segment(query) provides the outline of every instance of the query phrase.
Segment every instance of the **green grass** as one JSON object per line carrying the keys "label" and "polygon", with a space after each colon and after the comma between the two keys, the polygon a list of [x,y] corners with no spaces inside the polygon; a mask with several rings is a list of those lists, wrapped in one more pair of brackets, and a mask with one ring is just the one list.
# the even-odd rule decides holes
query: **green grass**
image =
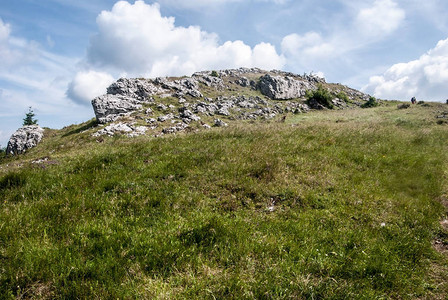
{"label": "green grass", "polygon": [[[448,126],[436,124],[435,113],[443,106],[417,107],[398,111],[394,105],[365,109],[318,112],[302,115],[289,115],[285,123],[233,124],[228,128],[157,138],[105,138],[101,144],[89,136],[90,123],[47,132],[47,140],[23,156],[2,159],[0,168],[0,298],[102,298],[221,299],[405,299],[446,297],[447,288],[440,276],[432,276],[436,271],[447,267],[446,259],[432,248],[432,240],[443,233],[438,221],[447,214],[438,200],[447,190],[447,154]],[[32,164],[32,160],[45,156],[53,163]]]}

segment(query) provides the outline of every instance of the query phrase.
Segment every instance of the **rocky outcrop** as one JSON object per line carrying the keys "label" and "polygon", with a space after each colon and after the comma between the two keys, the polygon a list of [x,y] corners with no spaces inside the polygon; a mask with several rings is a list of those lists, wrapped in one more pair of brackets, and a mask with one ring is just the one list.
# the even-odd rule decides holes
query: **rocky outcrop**
{"label": "rocky outcrop", "polygon": [[172,96],[181,97],[187,95],[194,97],[203,97],[199,90],[198,82],[192,78],[186,78],[172,81],[166,78],[157,78],[153,80],[147,79],[131,79],[121,78],[107,88],[107,94],[98,97],[92,100],[92,104],[97,121],[102,124],[114,121],[121,117],[125,116],[142,109],[142,104],[153,102],[152,96],[159,95],[162,97]]}
{"label": "rocky outcrop", "polygon": [[[121,123],[116,123],[100,130],[99,135],[113,135],[117,133],[131,136],[143,134],[146,128],[146,134],[152,134],[156,136],[187,130],[195,130],[202,127],[209,128],[212,124],[218,127],[236,120],[269,120],[288,113],[306,113],[310,108],[317,109],[323,108],[311,102],[307,103],[305,95],[308,90],[316,90],[320,84],[332,94],[332,107],[342,109],[351,105],[361,105],[368,96],[360,92],[341,85],[326,84],[324,79],[313,75],[300,75],[279,71],[264,71],[257,68],[240,68],[227,70],[198,72],[189,77],[174,78],[162,77],[151,79],[136,78],[132,79],[120,78],[107,89],[107,94],[96,98],[92,102],[95,114],[99,123],[117,122],[121,118]],[[135,124],[143,125],[138,131]]]}
{"label": "rocky outcrop", "polygon": [[92,100],[92,104],[96,118],[99,123],[106,123],[114,121],[120,117],[128,115],[133,112],[142,108],[142,103],[154,101],[151,97],[153,95],[166,93],[167,90],[156,84],[152,80],[140,79],[133,79],[121,78],[107,88],[107,94],[98,97]]}
{"label": "rocky outcrop", "polygon": [[223,80],[220,77],[209,75],[205,73],[195,73],[194,75],[193,73],[193,78],[197,80],[199,82],[209,87],[213,87],[219,90],[223,89],[225,88]]}
{"label": "rocky outcrop", "polygon": [[121,78],[112,84],[107,88],[107,94],[112,95],[120,95],[136,99],[140,101],[150,100],[151,95],[162,94],[169,92],[158,84],[154,83],[154,81],[149,79],[141,79],[137,78],[131,79],[125,78]]}
{"label": "rocky outcrop", "polygon": [[36,146],[42,140],[44,131],[40,126],[36,125],[29,125],[18,129],[15,133],[11,136],[7,146],[6,153],[10,155],[14,155],[23,153],[32,148]]}
{"label": "rocky outcrop", "polygon": [[198,81],[193,78],[185,78],[178,80],[171,81],[167,78],[157,78],[153,81],[160,85],[165,89],[169,90],[174,91],[174,96],[181,98],[182,96],[189,95],[196,98],[204,97],[203,96],[199,89]]}
{"label": "rocky outcrop", "polygon": [[114,121],[120,117],[128,115],[133,112],[142,108],[141,101],[136,98],[118,94],[106,94],[96,98],[92,100],[92,104],[97,121],[102,124]]}
{"label": "rocky outcrop", "polygon": [[258,86],[262,94],[272,99],[281,100],[291,99],[303,97],[307,90],[312,90],[316,88],[316,84],[309,82],[311,81],[299,80],[290,76],[273,76],[266,74],[260,78]]}

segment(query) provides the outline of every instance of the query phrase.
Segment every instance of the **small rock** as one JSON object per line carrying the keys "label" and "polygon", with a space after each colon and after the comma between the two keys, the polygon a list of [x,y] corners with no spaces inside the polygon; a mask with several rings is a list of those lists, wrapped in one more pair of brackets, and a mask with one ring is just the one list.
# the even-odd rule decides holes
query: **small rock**
{"label": "small rock", "polygon": [[214,122],[214,126],[217,127],[226,127],[229,125],[223,121],[219,119],[215,119]]}
{"label": "small rock", "polygon": [[168,110],[168,107],[162,103],[161,103],[157,105],[157,109],[160,111],[164,111]]}
{"label": "small rock", "polygon": [[216,114],[220,115],[229,116],[230,114],[230,112],[229,112],[227,107],[223,107],[219,108],[216,112]]}
{"label": "small rock", "polygon": [[168,120],[172,119],[175,117],[171,114],[166,114],[168,115],[159,116],[157,120],[160,122],[164,122]]}

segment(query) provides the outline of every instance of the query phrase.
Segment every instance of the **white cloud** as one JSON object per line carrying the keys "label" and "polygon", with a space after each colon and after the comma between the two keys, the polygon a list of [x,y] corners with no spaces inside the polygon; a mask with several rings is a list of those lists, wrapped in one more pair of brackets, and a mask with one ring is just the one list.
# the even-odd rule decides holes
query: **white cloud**
{"label": "white cloud", "polygon": [[104,11],[98,16],[97,21],[99,32],[92,38],[88,53],[87,62],[96,68],[111,70],[120,73],[124,72],[131,76],[146,76],[185,75],[200,70],[239,67],[257,67],[270,69],[275,68],[282,68],[284,64],[284,58],[278,54],[273,45],[266,43],[261,43],[252,48],[241,41],[229,41],[219,44],[217,35],[203,31],[197,26],[183,27],[175,25],[175,19],[171,17],[162,17],[158,4],[149,5],[141,1],[137,1],[133,4],[123,1],[115,3],[111,11]]}
{"label": "white cloud", "polygon": [[356,18],[355,23],[356,28],[366,35],[371,36],[384,36],[391,33],[397,29],[405,18],[405,11],[398,6],[393,0],[376,0],[371,7],[360,10]]}
{"label": "white cloud", "polygon": [[[172,0],[159,0],[158,2],[165,5],[169,5],[173,6],[193,9],[217,6],[224,4],[230,3],[234,3],[247,1],[249,0],[190,0],[186,1]],[[277,4],[284,4],[290,1],[291,0],[251,0],[254,2],[271,2]]]}
{"label": "white cloud", "polygon": [[[0,143],[4,144],[11,133],[21,126],[23,117],[28,107],[32,106],[38,116],[40,126],[58,126],[79,115],[92,116],[91,108],[88,115],[83,108],[80,108],[64,96],[69,81],[74,71],[74,66],[79,59],[69,58],[46,51],[43,45],[31,40],[15,36],[13,26],[3,22],[0,18],[0,81],[1,85],[0,102],[0,127],[4,134],[0,138]],[[76,108],[76,114],[72,113]]]}
{"label": "white cloud", "polygon": [[115,80],[109,73],[98,72],[90,70],[91,71],[84,71],[78,72],[73,80],[70,84],[67,92],[67,96],[77,102],[81,104],[89,104],[92,99],[105,93],[106,93],[106,88]]}
{"label": "white cloud", "polygon": [[423,100],[442,101],[448,97],[448,38],[438,42],[435,48],[433,48],[416,60],[405,63],[396,64],[389,68],[383,75],[371,77],[368,85],[362,89],[372,94],[381,98],[406,100],[413,96]]}
{"label": "white cloud", "polygon": [[326,42],[319,33],[313,32],[308,32],[307,34],[301,35],[295,33],[287,36],[283,38],[282,43],[282,50],[284,54],[292,56],[299,54],[301,56],[309,58],[313,57],[314,58],[327,57],[336,54],[337,50],[334,42]]}
{"label": "white cloud", "polygon": [[356,5],[352,19],[347,21],[345,25],[339,21],[327,25],[332,31],[326,33],[311,31],[301,34],[293,33],[284,37],[281,43],[281,48],[287,62],[288,67],[295,69],[309,70],[316,69],[329,69],[329,64],[334,65],[338,62],[346,66],[350,64],[351,54],[360,49],[363,49],[386,38],[398,29],[403,22],[405,17],[405,12],[393,0],[376,0],[368,7]]}
{"label": "white cloud", "polygon": [[0,19],[0,47],[4,47],[3,46],[2,44],[6,41],[9,36],[10,32],[10,26],[9,24],[5,24],[1,18]]}

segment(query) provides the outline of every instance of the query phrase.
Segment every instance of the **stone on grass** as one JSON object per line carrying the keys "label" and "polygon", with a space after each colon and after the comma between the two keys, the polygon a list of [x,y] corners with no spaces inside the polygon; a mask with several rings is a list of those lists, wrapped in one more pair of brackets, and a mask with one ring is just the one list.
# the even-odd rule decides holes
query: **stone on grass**
{"label": "stone on grass", "polygon": [[29,125],[18,129],[15,133],[13,133],[9,140],[6,151],[7,154],[12,155],[21,154],[34,147],[42,140],[44,131],[40,126],[36,125]]}

